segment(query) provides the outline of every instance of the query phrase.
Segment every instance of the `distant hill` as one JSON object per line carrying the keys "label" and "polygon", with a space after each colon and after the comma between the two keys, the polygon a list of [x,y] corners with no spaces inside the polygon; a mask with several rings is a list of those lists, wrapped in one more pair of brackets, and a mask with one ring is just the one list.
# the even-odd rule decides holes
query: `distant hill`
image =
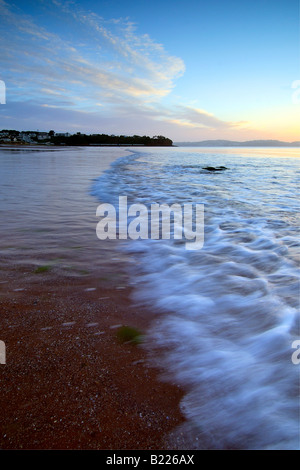
{"label": "distant hill", "polygon": [[205,147],[300,147],[300,141],[290,142],[286,142],[275,140],[256,140],[240,142],[236,141],[224,140],[204,140],[206,141],[192,142],[174,142],[174,145],[179,146]]}

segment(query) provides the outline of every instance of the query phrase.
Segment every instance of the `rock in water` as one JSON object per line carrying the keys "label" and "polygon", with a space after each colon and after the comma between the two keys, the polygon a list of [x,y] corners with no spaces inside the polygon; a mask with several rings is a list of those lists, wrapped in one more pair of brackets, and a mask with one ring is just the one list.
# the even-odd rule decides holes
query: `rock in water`
{"label": "rock in water", "polygon": [[214,172],[215,171],[222,171],[228,168],[224,167],[224,166],[217,167],[213,167],[209,166],[207,167],[203,167],[203,169]]}

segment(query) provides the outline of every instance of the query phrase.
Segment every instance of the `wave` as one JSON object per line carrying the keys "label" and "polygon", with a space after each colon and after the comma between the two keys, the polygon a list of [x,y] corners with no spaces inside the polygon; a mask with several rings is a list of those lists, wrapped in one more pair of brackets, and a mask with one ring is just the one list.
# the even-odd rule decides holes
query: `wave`
{"label": "wave", "polygon": [[[213,449],[297,449],[299,445],[299,417],[298,413],[299,369],[291,360],[293,341],[299,337],[299,284],[297,226],[295,216],[298,210],[296,200],[290,197],[290,190],[297,184],[292,162],[290,173],[287,162],[266,160],[263,171],[248,158],[242,162],[234,156],[218,155],[217,164],[226,166],[229,171],[210,175],[200,169],[210,163],[212,158],[201,151],[189,154],[169,149],[163,151],[133,152],[115,162],[105,175],[93,183],[93,193],[99,200],[116,204],[119,195],[127,195],[131,202],[205,203],[205,241],[202,250],[188,252],[181,240],[147,240],[127,241],[119,246],[137,260],[131,276],[135,285],[133,301],[138,305],[146,305],[159,314],[149,332],[149,342],[164,366],[166,379],[177,381],[186,391],[181,406],[195,444]],[[273,191],[274,176],[281,172],[284,176]]]}

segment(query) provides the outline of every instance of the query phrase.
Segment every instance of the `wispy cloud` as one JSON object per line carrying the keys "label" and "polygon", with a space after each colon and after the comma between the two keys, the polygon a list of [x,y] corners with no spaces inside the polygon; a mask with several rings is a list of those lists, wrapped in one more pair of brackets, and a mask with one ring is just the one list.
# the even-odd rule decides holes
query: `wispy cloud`
{"label": "wispy cloud", "polygon": [[[67,3],[52,1],[53,5],[59,10],[58,16],[68,15],[68,21],[72,21],[73,37],[64,37],[47,30],[45,26],[35,24],[34,19],[24,15],[2,0],[0,0],[0,13],[5,18],[6,26],[2,46],[4,53],[1,59],[9,78],[13,79],[14,83],[27,88],[29,96],[36,98],[43,95],[50,84],[54,87],[53,96],[58,94],[59,89],[68,89],[67,94],[74,103],[74,93],[86,97],[86,104],[91,105],[93,100],[103,99],[107,102],[115,103],[119,101],[134,98],[151,101],[156,100],[170,93],[174,85],[174,80],[184,72],[184,64],[180,58],[170,56],[161,45],[156,43],[147,35],[137,35],[134,25],[127,20],[121,19],[105,20],[96,14],[82,11],[72,2],[72,7]],[[76,37],[93,39],[84,43]]]}
{"label": "wispy cloud", "polygon": [[176,108],[177,119],[177,123],[180,124],[193,127],[202,127],[207,128],[213,130],[221,130],[225,129],[243,127],[241,126],[248,125],[246,121],[233,122],[222,120],[213,115],[213,114],[201,109],[196,108],[189,106],[185,106],[181,105]]}
{"label": "wispy cloud", "polygon": [[[2,66],[3,74],[0,78],[5,80],[7,87],[8,107],[15,115],[10,116],[13,122],[17,114],[28,123],[34,123],[34,118],[25,118],[24,103],[29,111],[53,128],[55,123],[54,112],[62,127],[64,118],[68,117],[69,129],[80,128],[91,126],[91,130],[96,128],[98,122],[104,127],[108,122],[112,130],[113,123],[125,131],[130,132],[129,125],[136,126],[136,132],[141,122],[156,133],[162,128],[169,132],[171,127],[178,130],[183,129],[217,131],[241,127],[245,123],[225,121],[204,110],[195,107],[175,104],[170,99],[168,105],[163,104],[174,88],[179,77],[184,74],[185,68],[183,60],[168,53],[162,44],[157,43],[147,34],[138,34],[136,25],[127,18],[103,18],[94,12],[85,10],[73,1],[41,0],[36,1],[41,13],[36,16],[27,15],[19,8],[3,0],[0,0],[0,14],[3,19],[3,31],[1,40],[2,52],[0,59]],[[52,18],[52,23],[47,20],[48,16]],[[12,105],[19,103],[19,107]]]}

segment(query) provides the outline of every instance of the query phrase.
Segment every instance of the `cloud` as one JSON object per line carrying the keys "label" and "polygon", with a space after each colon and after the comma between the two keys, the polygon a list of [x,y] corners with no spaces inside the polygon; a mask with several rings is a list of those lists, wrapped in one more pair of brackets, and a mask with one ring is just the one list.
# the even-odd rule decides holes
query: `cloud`
{"label": "cloud", "polygon": [[207,128],[213,130],[221,130],[240,127],[245,125],[248,123],[245,121],[234,122],[226,121],[222,120],[213,115],[213,114],[201,109],[188,106],[181,105],[176,108],[176,114],[177,118],[176,120],[179,125],[183,125],[193,127],[200,127]]}
{"label": "cloud", "polygon": [[[54,86],[52,100],[59,95],[58,90],[63,88],[69,91],[62,91],[72,102],[76,101],[75,96],[85,96],[86,106],[92,106],[94,100],[101,100],[112,104],[132,98],[149,101],[156,101],[169,94],[173,87],[175,79],[185,71],[182,59],[169,55],[160,44],[155,43],[148,35],[138,35],[133,24],[123,19],[105,20],[94,13],[84,12],[74,4],[53,1],[51,6],[59,9],[57,16],[62,21],[67,17],[73,31],[71,35],[55,34],[44,25],[37,25],[33,17],[24,16],[21,11],[11,7],[4,1],[0,0],[0,12],[5,18],[6,24],[2,47],[5,52],[1,59],[8,81],[18,88],[25,88],[29,98],[38,99],[49,93],[50,85]],[[78,104],[82,107],[84,99],[80,99]]]}
{"label": "cloud", "polygon": [[[222,120],[207,111],[194,107],[182,105],[169,106],[167,107],[160,104],[155,104],[155,106],[150,103],[149,106],[137,107],[132,104],[130,107],[132,113],[138,114],[141,116],[144,114],[162,122],[173,124],[178,128],[188,128],[197,130],[222,131],[246,127],[250,124],[246,121],[242,121],[234,122]],[[122,112],[121,106],[118,112]]]}
{"label": "cloud", "polygon": [[168,53],[162,44],[157,43],[147,34],[139,34],[135,24],[127,18],[104,18],[91,11],[87,11],[74,2],[54,0],[50,1],[39,0],[35,4],[40,13],[34,16],[27,15],[19,8],[0,0],[0,13],[4,19],[3,24],[1,64],[7,89],[7,111],[11,112],[10,123],[21,121],[28,127],[36,128],[39,119],[45,129],[52,128],[71,131],[95,132],[131,133],[164,134],[177,137],[181,132],[222,131],[226,132],[244,126],[242,122],[227,122],[200,108],[172,103],[172,93],[178,78],[186,71],[183,60]]}

